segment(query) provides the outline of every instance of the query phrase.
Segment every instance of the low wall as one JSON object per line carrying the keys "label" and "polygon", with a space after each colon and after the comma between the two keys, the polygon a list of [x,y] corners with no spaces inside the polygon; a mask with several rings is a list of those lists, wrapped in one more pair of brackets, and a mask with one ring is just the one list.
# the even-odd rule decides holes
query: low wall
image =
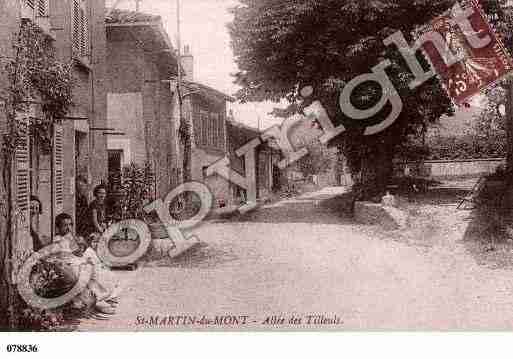
{"label": "low wall", "polygon": [[414,175],[426,177],[439,178],[466,177],[478,176],[495,172],[498,166],[507,164],[505,158],[492,158],[490,159],[449,160],[425,161],[422,166],[417,163],[405,163],[397,164],[397,169],[400,173],[407,174]]}

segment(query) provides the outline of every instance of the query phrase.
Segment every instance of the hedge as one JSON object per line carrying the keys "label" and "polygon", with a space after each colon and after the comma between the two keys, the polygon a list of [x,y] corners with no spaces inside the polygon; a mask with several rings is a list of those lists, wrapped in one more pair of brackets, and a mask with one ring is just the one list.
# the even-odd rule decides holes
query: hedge
{"label": "hedge", "polygon": [[506,136],[502,135],[496,135],[488,137],[473,137],[469,136],[463,137],[441,137],[431,138],[427,145],[427,160],[453,160],[472,159],[495,158],[500,158],[505,157],[507,152],[506,148],[507,142]]}

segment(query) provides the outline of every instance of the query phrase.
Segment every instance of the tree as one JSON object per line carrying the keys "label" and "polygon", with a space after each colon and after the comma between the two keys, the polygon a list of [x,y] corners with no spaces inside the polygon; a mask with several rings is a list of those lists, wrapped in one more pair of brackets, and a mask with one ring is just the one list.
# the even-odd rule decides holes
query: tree
{"label": "tree", "polygon": [[155,176],[152,170],[150,162],[146,162],[143,166],[133,163],[128,165],[123,168],[123,173],[121,181],[121,192],[123,195],[120,202],[122,212],[121,219],[144,219],[144,212],[143,208],[152,198],[152,188],[155,184]]}
{"label": "tree", "polygon": [[[242,5],[233,8],[234,20],[229,26],[235,58],[240,70],[235,76],[235,83],[242,86],[236,97],[242,102],[287,99],[291,105],[283,114],[288,115],[292,112],[299,112],[310,103],[301,99],[297,90],[308,84],[314,87],[314,98],[319,99],[327,110],[331,120],[337,125],[342,123],[348,130],[328,145],[338,147],[347,158],[355,184],[354,189],[365,199],[384,193],[387,182],[392,173],[392,158],[410,134],[435,121],[443,114],[451,115],[453,111],[451,103],[437,78],[433,78],[414,90],[410,90],[408,86],[413,77],[396,47],[385,47],[382,40],[400,29],[408,41],[412,41],[414,31],[448,9],[455,2],[450,0],[391,0],[371,1],[349,0],[241,0]],[[339,108],[338,99],[340,91],[347,82],[360,74],[367,73],[385,58],[391,60],[393,64],[387,70],[404,103],[404,109],[394,125],[374,136],[363,136],[365,126],[379,122],[389,113],[380,114],[368,122],[356,123],[345,116]],[[353,97],[354,104],[360,109],[374,105],[381,95],[380,90],[371,84],[357,88]],[[429,64],[420,52],[416,54],[427,70]]]}
{"label": "tree", "polygon": [[491,88],[486,93],[486,104],[484,109],[475,118],[475,122],[472,130],[479,136],[486,137],[490,137],[496,134],[505,134],[506,130],[506,120],[504,110],[505,110],[506,102],[507,88],[506,83]]}
{"label": "tree", "polygon": [[[484,137],[488,131],[493,130],[494,125],[500,131],[505,131],[507,136],[507,161],[509,173],[513,171],[513,82],[509,78],[498,83],[497,85],[487,92],[487,106],[485,110],[478,120],[479,128],[483,133]],[[504,46],[511,52],[513,49],[513,6],[509,0],[483,0],[481,4],[485,12],[488,14],[489,20],[495,31],[501,36]],[[500,106],[504,106],[505,116],[500,115]]]}
{"label": "tree", "polygon": [[[11,276],[29,254],[30,248],[22,248],[22,255],[16,258],[14,254],[22,245],[16,236],[15,221],[22,213],[15,200],[14,182],[17,151],[27,143],[27,137],[31,134],[39,137],[42,142],[49,142],[53,127],[68,111],[73,104],[72,95],[74,81],[72,73],[73,64],[58,61],[54,49],[48,39],[36,25],[29,22],[20,24],[19,31],[12,36],[12,48],[7,57],[1,58],[0,77],[2,84],[0,95],[2,102],[0,118],[0,178],[0,267],[2,271],[0,278],[0,329],[18,329],[23,305]],[[42,119],[35,120],[28,117],[27,111],[37,98],[41,103]]]}
{"label": "tree", "polygon": [[336,156],[332,153],[324,146],[317,142],[318,143],[313,143],[306,146],[308,149],[308,154],[306,155],[298,161],[298,167],[301,172],[305,176],[317,175],[325,173],[333,166],[336,160]]}

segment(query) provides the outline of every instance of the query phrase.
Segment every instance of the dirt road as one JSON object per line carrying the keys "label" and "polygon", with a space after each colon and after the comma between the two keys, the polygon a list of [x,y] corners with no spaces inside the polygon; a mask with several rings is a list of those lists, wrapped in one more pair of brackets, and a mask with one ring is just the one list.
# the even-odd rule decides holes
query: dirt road
{"label": "dirt road", "polygon": [[[376,237],[361,226],[340,219],[337,215],[316,207],[315,203],[309,209],[290,202],[271,206],[240,222],[208,223],[194,231],[202,240],[201,246],[182,258],[148,264],[131,274],[122,274],[130,282],[122,297],[117,314],[104,321],[84,321],[78,330],[265,330],[304,329],[357,330],[452,330],[513,329],[513,273],[508,270],[494,270],[477,264],[461,243],[466,227],[465,213],[458,214],[449,228],[436,234],[440,238],[431,238],[429,247]],[[320,324],[314,325],[314,315],[318,315]]]}

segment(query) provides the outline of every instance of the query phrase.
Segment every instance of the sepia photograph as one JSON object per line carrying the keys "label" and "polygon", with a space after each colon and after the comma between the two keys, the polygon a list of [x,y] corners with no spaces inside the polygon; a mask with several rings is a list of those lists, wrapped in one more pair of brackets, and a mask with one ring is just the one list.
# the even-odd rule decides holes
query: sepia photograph
{"label": "sepia photograph", "polygon": [[[513,0],[0,0],[0,331],[12,333],[95,333],[314,332],[320,335],[338,332],[507,332],[513,330],[513,59]],[[41,348],[34,342],[5,339],[0,353],[38,352]]]}

